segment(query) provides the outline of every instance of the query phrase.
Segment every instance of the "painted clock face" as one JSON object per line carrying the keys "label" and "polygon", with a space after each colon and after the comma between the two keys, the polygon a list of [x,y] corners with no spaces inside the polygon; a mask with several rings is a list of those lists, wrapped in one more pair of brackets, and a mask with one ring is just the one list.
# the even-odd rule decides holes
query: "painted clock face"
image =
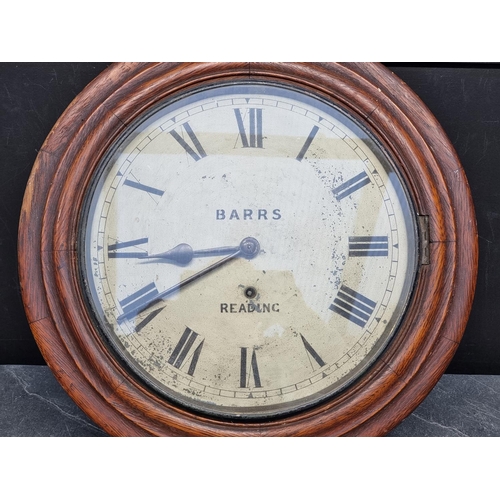
{"label": "painted clock face", "polygon": [[284,415],[316,404],[347,387],[375,361],[395,333],[412,291],[417,265],[417,241],[414,211],[399,173],[379,142],[342,110],[313,95],[281,85],[242,83],[210,87],[163,102],[131,125],[103,159],[95,177],[81,222],[80,254],[83,279],[98,328],[126,367],[144,384],[167,399],[196,411],[227,418],[260,418]]}

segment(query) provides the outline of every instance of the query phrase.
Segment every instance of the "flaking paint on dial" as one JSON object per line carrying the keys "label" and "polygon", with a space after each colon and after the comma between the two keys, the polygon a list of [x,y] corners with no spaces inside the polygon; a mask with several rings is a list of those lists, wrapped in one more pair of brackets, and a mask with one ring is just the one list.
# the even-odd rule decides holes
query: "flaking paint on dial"
{"label": "flaking paint on dial", "polygon": [[[275,86],[214,89],[182,100],[148,118],[103,167],[89,214],[86,244],[88,260],[100,263],[89,267],[92,297],[105,333],[141,378],[165,395],[202,410],[225,415],[258,416],[290,411],[332,394],[357,377],[363,367],[374,360],[397,326],[410,292],[416,255],[410,204],[390,164],[372,151],[377,145],[335,110],[304,96]],[[134,302],[140,290],[164,290],[219,259],[198,258],[185,267],[166,262],[143,261],[136,255],[160,253],[184,241],[198,249],[237,245],[247,235],[258,239],[262,252],[253,260],[238,258],[128,321],[117,322],[126,301]],[[248,312],[248,302],[241,291],[246,285],[256,287],[262,312]],[[350,257],[350,235],[361,241],[361,257]],[[370,254],[377,245],[382,248],[382,256]],[[217,210],[224,211],[225,218],[217,218]],[[279,219],[271,216],[278,209]]]}

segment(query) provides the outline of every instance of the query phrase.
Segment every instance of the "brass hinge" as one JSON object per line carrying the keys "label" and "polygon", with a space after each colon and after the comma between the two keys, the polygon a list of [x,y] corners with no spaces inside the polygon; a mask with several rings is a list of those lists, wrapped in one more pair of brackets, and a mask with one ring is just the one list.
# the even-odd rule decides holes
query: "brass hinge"
{"label": "brass hinge", "polygon": [[419,233],[420,238],[419,239],[420,243],[419,247],[420,259],[420,264],[425,265],[430,265],[430,241],[429,226],[429,216],[425,215],[420,215],[417,217]]}

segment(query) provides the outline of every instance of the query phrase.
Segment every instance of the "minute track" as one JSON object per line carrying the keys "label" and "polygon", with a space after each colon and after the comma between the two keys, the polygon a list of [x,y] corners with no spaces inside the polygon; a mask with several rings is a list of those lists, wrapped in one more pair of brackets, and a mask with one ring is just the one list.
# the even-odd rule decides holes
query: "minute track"
{"label": "minute track", "polygon": [[[220,402],[223,415],[267,415],[267,408],[283,406],[285,412],[296,404],[313,404],[318,393],[335,391],[345,373],[356,373],[356,365],[383,331],[383,321],[390,320],[402,282],[400,270],[391,268],[392,242],[407,239],[389,167],[371,153],[361,131],[353,132],[326,109],[313,108],[310,99],[292,103],[288,90],[252,97],[254,86],[243,86],[241,94],[219,99],[217,92],[207,100],[182,106],[150,123],[127,148],[140,152],[135,156],[127,155],[126,165],[118,158],[110,176],[111,188],[104,197],[104,239],[111,234],[147,234],[148,244],[111,249],[102,271],[102,286],[112,291],[105,299],[109,304],[115,296],[113,312],[115,341],[159,391],[206,411]],[[245,255],[241,246],[220,245],[220,241],[237,241],[245,234],[251,234],[265,245],[257,254]],[[162,186],[162,196],[123,184],[123,176],[147,186]],[[364,329],[376,313],[381,319],[370,326],[370,336]],[[186,327],[202,336],[203,343],[191,333],[182,341]],[[350,295],[344,285],[348,285],[357,295]],[[394,269],[397,277],[386,281]],[[244,290],[256,290],[248,297]],[[397,262],[405,270],[405,260]],[[135,141],[145,145],[134,148]]]}
{"label": "minute track", "polygon": [[[20,221],[20,279],[28,319],[40,348],[64,388],[99,425],[115,435],[194,435],[245,436],[382,435],[414,409],[445,370],[461,338],[471,306],[477,268],[477,237],[470,191],[456,154],[434,116],[410,89],[382,65],[362,63],[251,63],[114,64],[91,83],[58,121],[41,150],[28,185]],[[162,313],[152,310],[119,324],[115,316],[148,293],[148,283],[163,291],[193,273],[191,268],[135,258],[107,258],[107,245],[149,236],[149,244],[136,250],[160,253],[184,240],[197,249],[217,248],[221,241],[237,242],[250,233],[262,242],[265,250],[257,260],[238,259],[198,286],[188,286],[169,298]],[[265,148],[241,147],[234,109],[263,109]],[[360,309],[361,295],[377,304],[363,327],[328,309],[342,293],[352,297],[344,303]],[[350,256],[348,236],[388,236],[388,256]],[[197,336],[179,369],[167,362],[187,325],[206,339],[192,372],[190,358],[199,346]],[[258,224],[250,220],[213,220],[216,209],[237,210],[280,209],[281,220]],[[280,311],[272,315],[221,315],[220,304],[241,302],[280,303]],[[240,387],[240,348],[256,355],[261,388],[257,388],[247,360],[247,387]],[[161,196],[123,184],[127,178],[165,191]],[[314,127],[319,127],[301,162],[296,159]],[[184,127],[188,122],[207,155],[203,157]],[[196,159],[171,135],[175,130],[200,159]],[[364,172],[371,183],[343,185]],[[300,334],[326,364],[322,368],[300,338]],[[250,145],[250,122],[245,119],[246,139]],[[244,290],[256,289],[255,298],[245,298]],[[130,246],[113,252],[137,252]],[[422,213],[429,223],[418,226]],[[353,298],[342,285],[359,294]],[[432,240],[432,255],[424,253]]]}

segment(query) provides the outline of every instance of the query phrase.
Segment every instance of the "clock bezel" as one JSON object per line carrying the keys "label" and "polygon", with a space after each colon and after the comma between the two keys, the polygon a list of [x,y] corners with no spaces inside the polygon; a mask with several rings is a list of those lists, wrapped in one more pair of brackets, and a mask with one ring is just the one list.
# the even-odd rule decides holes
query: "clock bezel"
{"label": "clock bezel", "polygon": [[[211,404],[184,396],[150,375],[133,356],[114,332],[114,326],[109,326],[98,297],[92,275],[94,271],[89,247],[92,237],[88,224],[89,214],[95,210],[96,198],[111,166],[122,151],[148,123],[159,120],[157,115],[184,106],[188,103],[197,108],[199,99],[224,96],[224,101],[229,94],[247,96],[267,96],[271,99],[294,98],[298,104],[308,102],[323,112],[323,116],[330,116],[338,120],[353,134],[362,134],[368,150],[379,159],[386,175],[394,174],[399,178],[397,170],[376,139],[366,130],[340,109],[314,95],[300,91],[296,88],[274,83],[249,81],[242,79],[236,83],[204,85],[201,89],[195,88],[156,104],[128,127],[102,159],[93,176],[93,181],[81,211],[79,237],[79,259],[82,284],[88,309],[94,312],[92,316],[96,328],[119,360],[125,364],[125,369],[147,388],[191,411],[223,420],[245,420],[254,422],[275,419],[294,414],[316,405],[340,392],[367,370],[390,341],[411,296],[418,267],[418,245],[417,222],[412,202],[403,184],[396,184],[396,191],[402,191],[398,196],[403,210],[410,251],[415,251],[413,256],[408,255],[410,272],[405,275],[404,293],[397,307],[398,311],[385,326],[385,331],[373,345],[367,355],[350,371],[329,386],[305,397],[295,399],[286,403],[278,403],[252,407]],[[252,390],[253,398],[248,401],[255,401],[256,394]],[[121,188],[113,188],[113,194]]]}
{"label": "clock bezel", "polygon": [[[375,64],[245,63],[190,63],[186,64],[115,64],[101,74],[76,98],[56,124],[40,151],[28,184],[21,216],[19,239],[19,261],[22,292],[28,319],[43,356],[61,384],[80,407],[109,434],[118,435],[380,435],[388,431],[416,407],[432,388],[446,368],[462,336],[471,306],[477,271],[477,235],[473,206],[466,179],[455,152],[438,123],[416,95],[383,66]],[[364,375],[336,397],[299,413],[265,422],[224,421],[190,412],[166,401],[137,382],[114,357],[93,324],[79,282],[77,246],[79,215],[94,172],[106,151],[127,126],[145,111],[170,95],[202,85],[231,81],[237,79],[252,79],[286,83],[320,95],[353,115],[381,142],[397,166],[418,214],[429,217],[430,263],[420,267],[414,292],[403,321],[388,347]]]}

